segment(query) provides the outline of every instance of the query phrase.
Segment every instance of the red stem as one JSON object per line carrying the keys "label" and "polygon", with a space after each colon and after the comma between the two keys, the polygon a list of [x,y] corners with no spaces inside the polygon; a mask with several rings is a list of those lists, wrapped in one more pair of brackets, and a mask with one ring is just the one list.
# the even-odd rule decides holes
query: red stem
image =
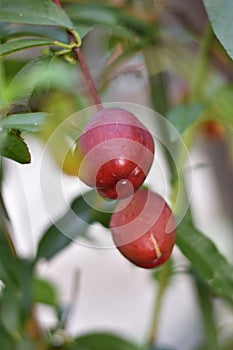
{"label": "red stem", "polygon": [[96,105],[101,105],[101,101],[97,91],[90,73],[89,70],[87,66],[81,50],[79,48],[75,48],[74,47],[73,52],[75,56],[79,62],[87,84],[91,95]]}
{"label": "red stem", "polygon": [[[86,64],[84,57],[80,48],[75,47],[73,50],[73,53],[77,61],[79,61],[81,68],[87,84],[90,94],[91,95],[95,105],[99,105],[101,108],[101,101],[96,88],[93,80],[89,70]],[[73,34],[68,30],[67,31],[67,35],[70,42],[71,43],[77,42]],[[53,0],[54,3],[61,8],[62,8],[62,4],[61,4],[60,0]]]}

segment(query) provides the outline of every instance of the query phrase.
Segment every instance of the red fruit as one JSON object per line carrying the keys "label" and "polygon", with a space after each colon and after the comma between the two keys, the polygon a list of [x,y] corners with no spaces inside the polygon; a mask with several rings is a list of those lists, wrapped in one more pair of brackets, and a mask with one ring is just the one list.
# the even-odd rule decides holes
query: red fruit
{"label": "red fruit", "polygon": [[139,121],[133,114],[128,111],[118,108],[108,108],[98,111],[88,123],[85,128],[78,141],[77,147],[78,151],[82,158],[82,162],[78,174],[81,180],[88,185],[96,189],[104,197],[111,199],[120,199],[128,197],[134,193],[141,185],[144,181],[149,171],[153,161],[154,153],[154,144],[153,139],[150,133]]}
{"label": "red fruit", "polygon": [[119,250],[126,258],[139,267],[148,268],[153,268],[165,262],[170,256],[174,246],[176,233],[175,230],[175,220],[171,210],[164,199],[161,196],[146,189],[139,189],[134,195],[130,201],[126,199],[119,202],[111,218],[110,225],[113,240]]}

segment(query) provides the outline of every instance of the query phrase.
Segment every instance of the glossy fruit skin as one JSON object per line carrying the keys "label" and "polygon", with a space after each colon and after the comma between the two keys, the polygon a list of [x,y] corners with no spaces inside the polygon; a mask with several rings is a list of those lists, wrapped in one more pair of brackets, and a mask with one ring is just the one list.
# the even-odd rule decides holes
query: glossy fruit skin
{"label": "glossy fruit skin", "polygon": [[82,163],[80,167],[78,176],[87,185],[97,189],[101,196],[111,199],[119,199],[126,198],[134,193],[141,185],[144,181],[151,167],[154,156],[154,142],[150,133],[140,121],[130,112],[119,108],[104,108],[96,113],[88,123],[83,132],[78,140],[77,147],[78,151],[82,158]]}
{"label": "glossy fruit skin", "polygon": [[167,261],[171,254],[175,243],[176,232],[175,227],[175,220],[171,210],[165,200],[159,195],[146,189],[139,189],[130,201],[123,200],[118,203],[110,221],[110,225],[113,241],[123,256],[136,265],[143,268],[153,268]]}

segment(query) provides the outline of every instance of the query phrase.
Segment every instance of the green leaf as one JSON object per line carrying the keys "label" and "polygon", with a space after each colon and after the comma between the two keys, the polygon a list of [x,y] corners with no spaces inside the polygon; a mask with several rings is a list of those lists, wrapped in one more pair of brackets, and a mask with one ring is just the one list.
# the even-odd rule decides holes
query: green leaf
{"label": "green leaf", "polygon": [[2,39],[3,36],[7,34],[7,32],[11,30],[11,28],[12,24],[8,22],[1,22],[0,20],[0,38]]}
{"label": "green leaf", "polygon": [[75,340],[75,343],[74,343],[69,346],[68,345],[68,350],[101,350],[105,349],[118,350],[139,350],[139,347],[132,343],[115,335],[110,334],[106,333],[93,333],[95,334],[90,334],[84,335]]}
{"label": "green leaf", "polygon": [[[69,43],[68,37],[67,36],[67,32],[62,28],[56,28],[49,26],[28,25],[24,25],[18,24],[17,26],[13,25],[6,30],[1,33],[0,34],[1,39],[4,43],[5,42],[11,39],[14,39],[18,37],[22,37],[29,36],[49,38],[63,43]],[[86,25],[82,25],[78,24],[77,26],[77,30],[76,30],[82,39],[93,27],[94,26]]]}
{"label": "green leaf", "polygon": [[14,340],[5,329],[3,325],[2,325],[0,321],[0,348],[3,349],[15,349],[15,342]]}
{"label": "green leaf", "polygon": [[[71,208],[66,212],[64,216],[54,223],[45,233],[40,240],[36,259],[41,258],[51,259],[55,255],[68,246],[72,241],[74,239],[81,236],[85,236],[86,231],[89,226],[96,221],[99,222],[106,227],[108,227],[111,215],[111,208],[115,207],[115,202],[109,202],[104,200],[98,195],[96,191],[90,191],[83,196],[85,197],[80,196],[73,201]],[[94,209],[91,204],[95,205]]]}
{"label": "green leaf", "polygon": [[37,303],[47,304],[48,305],[53,306],[57,306],[57,298],[56,291],[53,285],[49,282],[41,279],[35,278],[34,277],[33,284],[33,301]]}
{"label": "green leaf", "polygon": [[76,30],[77,31],[82,40],[92,29],[93,31],[93,25],[84,24],[80,24],[79,21],[74,22],[74,23]]}
{"label": "green leaf", "polygon": [[11,54],[18,51],[33,47],[42,46],[54,45],[54,41],[46,39],[18,39],[20,40],[16,40],[8,42],[2,45],[0,45],[0,58],[2,58],[7,55]]}
{"label": "green leaf", "polygon": [[112,9],[106,6],[98,4],[99,5],[93,4],[79,4],[76,3],[72,4],[68,4],[65,8],[67,13],[83,22],[89,23],[102,24],[108,24],[110,25],[117,24],[118,20],[117,17]]}
{"label": "green leaf", "polygon": [[217,249],[213,242],[194,227],[190,214],[187,214],[177,229],[177,244],[183,253],[190,261],[192,265],[192,268],[197,275],[206,285],[211,292],[215,295],[223,298],[229,301],[233,304],[233,266],[227,263],[227,262]]}
{"label": "green leaf", "polygon": [[9,158],[18,162],[22,164],[30,163],[31,158],[30,155],[28,148],[26,144],[22,138],[14,133],[15,132],[9,132],[5,130],[1,132],[0,133],[0,155]]}
{"label": "green leaf", "polygon": [[[8,59],[3,61],[5,62],[1,64],[5,67],[4,68],[6,80],[6,86],[9,81],[10,82],[17,73],[25,64],[25,62],[20,60],[20,62],[17,57],[11,56],[13,57],[8,57]],[[2,96],[4,91],[4,96],[6,92],[6,91],[9,87],[8,88],[7,85],[2,93]]]}
{"label": "green leaf", "polygon": [[[187,105],[182,105],[176,106],[171,109],[170,110],[167,115],[167,119],[172,123],[180,134],[181,134],[191,125],[195,122],[200,115],[204,107],[200,104],[185,104]],[[171,141],[175,141],[177,137],[175,133],[171,133],[170,136]]]}
{"label": "green leaf", "polygon": [[7,273],[1,261],[0,262],[0,280],[5,283],[6,282],[8,278]]}
{"label": "green leaf", "polygon": [[0,127],[4,128],[8,128],[17,129],[23,131],[34,132],[38,132],[40,129],[46,117],[46,114],[41,112],[34,112],[36,113],[16,114],[9,115],[0,119]]}
{"label": "green leaf", "polygon": [[[167,111],[168,99],[167,84],[166,77],[167,79],[166,73],[162,72],[154,75],[150,74],[149,76],[150,82],[150,92],[153,104],[154,109],[159,113],[162,115],[165,115]],[[147,58],[146,56],[147,50],[144,50],[144,56]],[[149,65],[148,63],[147,68],[149,71]],[[153,58],[153,65],[154,63],[154,56]]]}
{"label": "green leaf", "polygon": [[[8,103],[10,102],[14,102],[19,100],[23,100],[23,103],[26,104],[30,98],[38,84],[42,84],[42,82],[45,78],[49,76],[50,66],[51,62],[54,62],[55,58],[53,54],[47,54],[49,55],[44,55],[37,57],[26,64],[19,70],[12,80],[12,81],[5,93],[5,99]],[[48,80],[47,78],[43,85],[48,86]]]}
{"label": "green leaf", "polygon": [[174,347],[173,349],[169,347],[154,345],[155,346],[150,346],[144,350],[174,350]]}
{"label": "green leaf", "polygon": [[17,276],[21,297],[21,319],[22,321],[27,319],[31,309],[32,305],[32,285],[33,271],[33,267],[34,267],[31,260],[25,259],[18,259],[17,263],[18,271]]}
{"label": "green leaf", "polygon": [[68,4],[66,7],[66,11],[71,18],[72,18],[73,22],[77,24],[77,30],[79,33],[79,25],[86,25],[91,26],[98,25],[110,30],[112,34],[115,34],[116,36],[131,39],[135,36],[132,30],[118,23],[118,17],[114,10],[109,7],[102,5],[84,4],[80,4],[74,3],[76,4]]}
{"label": "green leaf", "polygon": [[232,0],[203,0],[204,4],[210,20],[213,29],[218,39],[226,50],[230,57],[233,59],[233,43],[232,39],[233,35],[233,15],[232,17],[233,9],[233,4]]}
{"label": "green leaf", "polygon": [[118,37],[132,39],[136,36],[141,37],[154,39],[157,31],[157,26],[153,23],[152,25],[147,22],[142,20],[139,18],[129,14],[124,10],[122,10],[113,6],[109,6],[104,4],[87,4],[74,3],[66,5],[65,9],[72,19],[78,21],[78,23],[85,24],[102,26]]}
{"label": "green leaf", "polygon": [[50,25],[59,26],[70,29],[73,29],[73,25],[69,18],[64,11],[50,0],[16,0],[0,0],[0,7],[1,8],[0,15],[0,21],[7,21],[15,23],[35,24],[40,25]]}
{"label": "green leaf", "polygon": [[50,88],[60,89],[69,91],[69,93],[73,94],[76,92],[77,78],[75,66],[62,61],[62,62],[56,57],[52,54],[48,54],[36,58],[25,65],[16,75],[13,79],[8,89],[5,91],[4,98],[8,103],[17,101],[25,105],[29,100],[33,93],[42,89],[47,91],[49,87]]}
{"label": "green leaf", "polygon": [[6,228],[2,221],[2,217],[0,217],[0,278],[5,284],[10,285],[16,285],[17,283],[18,269],[18,261],[16,257],[15,256],[11,241],[9,235],[9,233]]}
{"label": "green leaf", "polygon": [[8,233],[4,230],[1,220],[3,219],[1,217],[0,220],[0,260],[1,262],[6,264],[6,266],[12,264],[13,255],[13,251],[11,250],[11,246],[8,238],[7,237]]}
{"label": "green leaf", "polygon": [[18,24],[17,26],[13,25],[6,31],[5,31],[0,35],[3,42],[10,40],[8,39],[14,39],[18,37],[32,36],[49,38],[58,41],[65,43],[68,43],[68,39],[66,31],[62,28],[56,28],[49,26],[26,25],[24,25]]}
{"label": "green leaf", "polygon": [[3,294],[1,297],[1,307],[0,320],[5,329],[14,337],[18,337],[19,333],[20,325],[20,309],[21,303],[20,294],[17,288],[13,288],[8,286],[3,289]]}
{"label": "green leaf", "polygon": [[24,336],[23,338],[19,340],[19,341],[14,349],[17,350],[36,350],[36,345],[34,345],[34,343],[28,338]]}

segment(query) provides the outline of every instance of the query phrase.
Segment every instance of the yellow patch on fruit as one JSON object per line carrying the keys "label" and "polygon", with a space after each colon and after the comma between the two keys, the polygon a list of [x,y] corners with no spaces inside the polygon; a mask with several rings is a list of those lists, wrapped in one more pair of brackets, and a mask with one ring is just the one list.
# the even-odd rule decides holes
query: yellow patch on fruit
{"label": "yellow patch on fruit", "polygon": [[160,258],[162,255],[162,253],[160,249],[157,241],[153,234],[152,233],[150,234],[151,240],[152,242],[154,247],[157,258]]}
{"label": "yellow patch on fruit", "polygon": [[76,102],[72,96],[58,91],[56,91],[49,94],[43,102],[43,110],[46,110],[49,116],[47,121],[46,128],[42,129],[39,135],[46,145],[56,163],[63,172],[71,176],[77,176],[81,162],[81,155],[76,150],[76,144],[80,133],[78,129],[76,131],[76,124],[72,122],[69,118],[71,116],[77,111],[77,106]]}
{"label": "yellow patch on fruit", "polygon": [[81,157],[76,153],[78,152],[73,152],[70,148],[66,154],[62,163],[61,166],[62,171],[67,174],[71,176],[76,176],[78,175],[78,171],[81,163]]}

